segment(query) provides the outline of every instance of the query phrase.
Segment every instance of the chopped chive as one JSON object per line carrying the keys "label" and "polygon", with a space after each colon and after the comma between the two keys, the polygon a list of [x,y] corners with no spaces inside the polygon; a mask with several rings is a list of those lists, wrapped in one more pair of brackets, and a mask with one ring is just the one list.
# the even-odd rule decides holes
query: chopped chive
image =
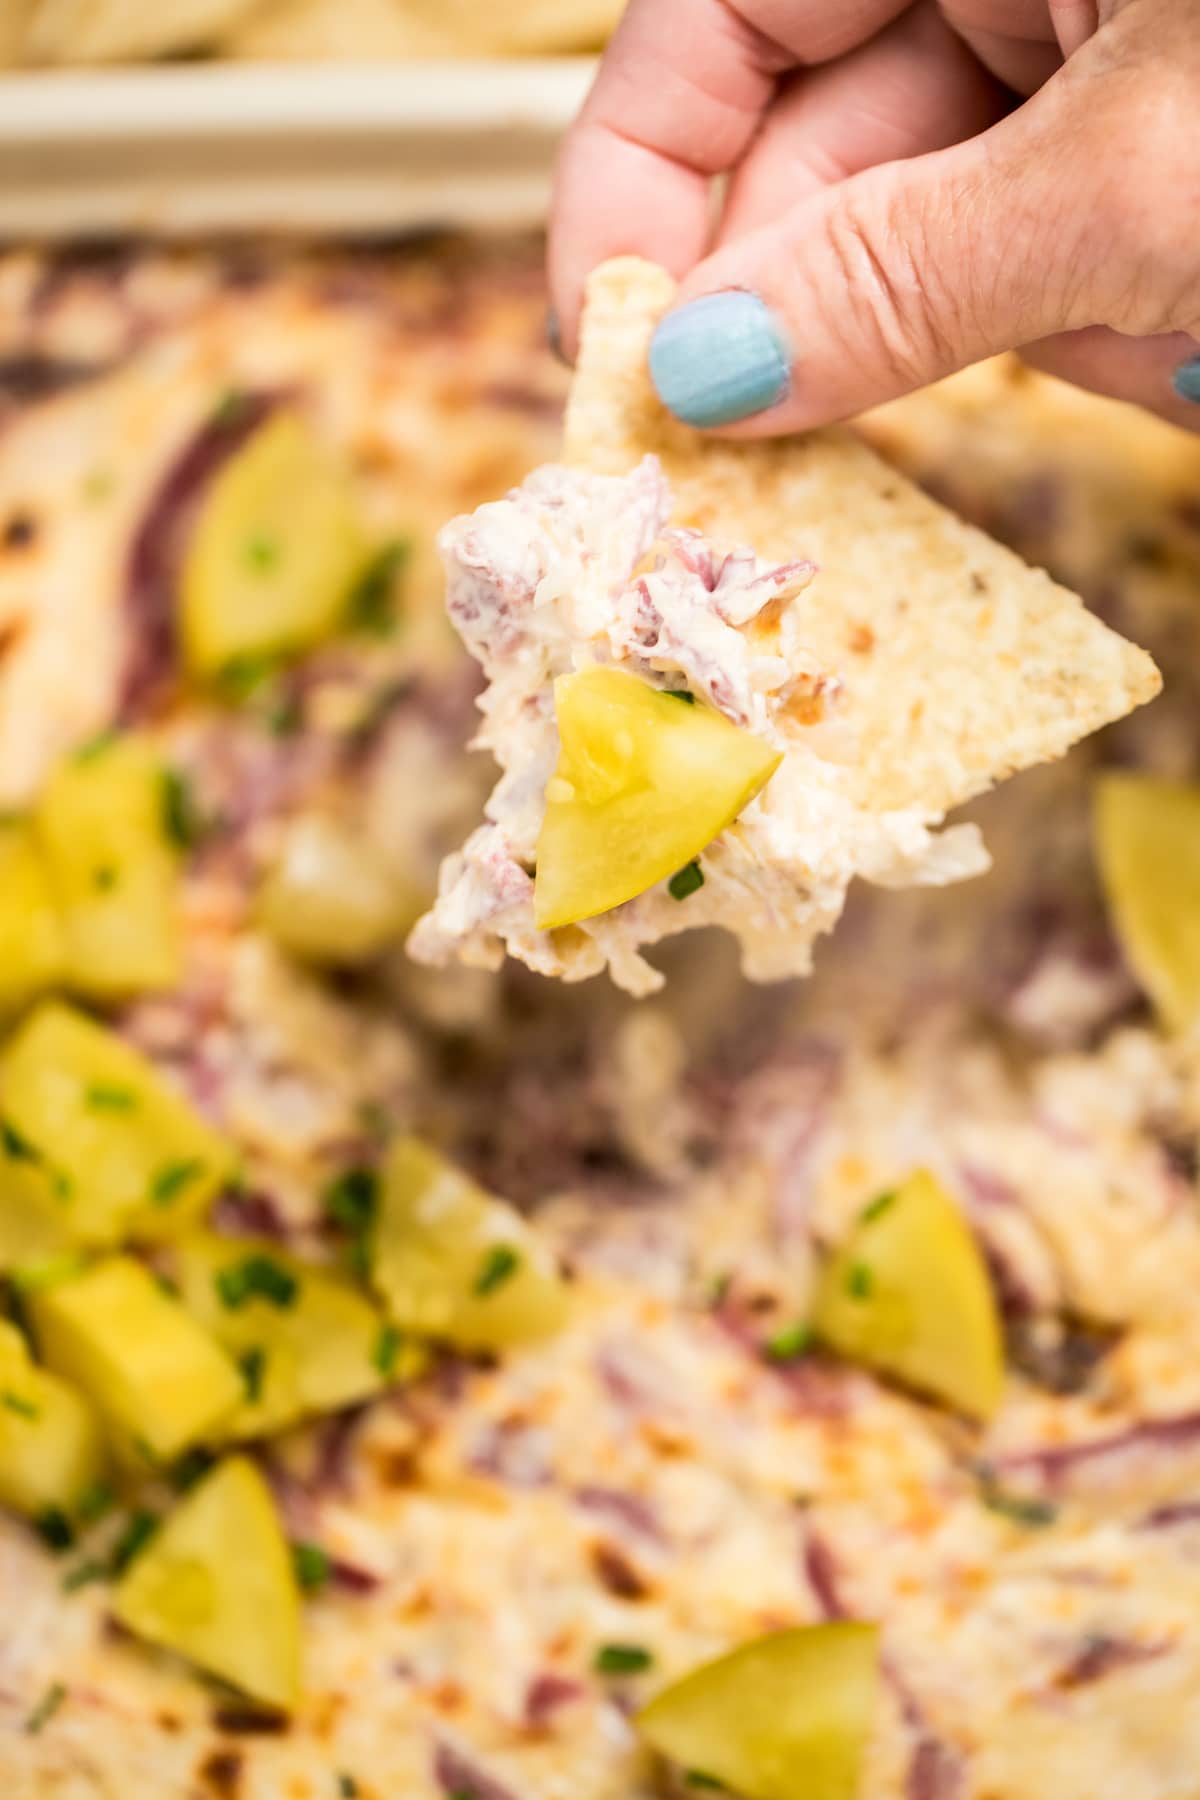
{"label": "chopped chive", "polygon": [[86,1490],[76,1508],[77,1516],[82,1524],[89,1525],[97,1522],[110,1512],[115,1503],[116,1497],[114,1490],[106,1481],[99,1480]]}
{"label": "chopped chive", "polygon": [[797,1321],[779,1331],[766,1341],[763,1347],[765,1355],[772,1361],[785,1362],[801,1357],[811,1346],[813,1333],[810,1326],[805,1321]]}
{"label": "chopped chive", "polygon": [[871,1295],[873,1288],[873,1272],[869,1265],[857,1261],[849,1269],[846,1279],[846,1290],[853,1299],[865,1300]]}
{"label": "chopped chive", "polygon": [[651,1652],[641,1646],[628,1643],[609,1643],[599,1647],[593,1660],[593,1668],[597,1673],[611,1675],[630,1674],[644,1671],[652,1665],[653,1659]]}
{"label": "chopped chive", "polygon": [[278,565],[281,554],[281,548],[278,540],[261,533],[248,540],[245,547],[245,555],[248,568],[259,573],[268,573]]}
{"label": "chopped chive", "polygon": [[61,1508],[50,1506],[39,1513],[33,1522],[35,1530],[49,1548],[57,1553],[72,1547],[75,1540],[75,1531],[66,1513]]}
{"label": "chopped chive", "polygon": [[393,1374],[403,1342],[403,1333],[392,1323],[385,1323],[380,1330],[371,1353],[372,1363],[386,1380]]}
{"label": "chopped chive", "polygon": [[684,1776],[684,1782],[687,1787],[720,1791],[724,1791],[724,1784],[717,1779],[699,1770],[687,1770]]}
{"label": "chopped chive", "polygon": [[177,768],[167,767],[162,770],[161,787],[161,806],[163,831],[170,842],[185,851],[191,849],[200,841],[204,830],[202,818],[190,779]]}
{"label": "chopped chive", "polygon": [[695,695],[688,690],[669,690],[662,690],[667,697],[677,700],[690,705],[695,704]]}
{"label": "chopped chive", "polygon": [[474,1286],[474,1293],[480,1297],[490,1296],[514,1276],[520,1265],[520,1255],[511,1245],[498,1244],[491,1247],[484,1256]]}
{"label": "chopped chive", "polygon": [[354,1776],[341,1771],[337,1776],[337,1790],[341,1800],[356,1800],[360,1792],[358,1783]]}
{"label": "chopped chive", "polygon": [[705,878],[698,859],[695,859],[671,877],[667,884],[669,894],[677,901],[683,901],[704,886]]}
{"label": "chopped chive", "polygon": [[299,1288],[299,1281],[287,1268],[268,1255],[255,1253],[218,1271],[213,1279],[223,1306],[236,1311],[252,1298],[260,1298],[282,1310],[295,1304]]}
{"label": "chopped chive", "polygon": [[38,1163],[42,1161],[41,1155],[28,1139],[26,1139],[8,1119],[0,1117],[0,1140],[6,1153],[14,1159]]}
{"label": "chopped chive", "polygon": [[986,1478],[981,1485],[980,1500],[986,1508],[1019,1524],[1034,1528],[1050,1526],[1058,1519],[1060,1509],[1054,1504],[1041,1498],[1010,1493],[1000,1488]]}
{"label": "chopped chive", "polygon": [[250,403],[250,396],[244,391],[231,386],[219,394],[213,408],[211,420],[214,425],[225,428],[231,427],[241,422]]}
{"label": "chopped chive", "polygon": [[351,592],[347,605],[347,620],[352,627],[374,636],[385,637],[393,633],[397,624],[394,589],[397,577],[407,562],[411,553],[411,544],[406,539],[392,539],[385,543],[371,560]]}
{"label": "chopped chive", "polygon": [[26,1719],[24,1729],[27,1735],[36,1735],[41,1732],[59,1710],[67,1696],[67,1689],[61,1681],[54,1681],[46,1691]]}
{"label": "chopped chive", "polygon": [[219,696],[229,703],[238,704],[246,701],[268,680],[278,672],[278,658],[268,655],[248,653],[230,659],[218,673],[215,681]]}
{"label": "chopped chive", "polygon": [[303,709],[299,698],[294,695],[286,694],[265,711],[262,722],[271,735],[278,737],[287,737],[299,732],[303,722]]}
{"label": "chopped chive", "polygon": [[173,1463],[167,1473],[167,1477],[172,1487],[178,1492],[186,1492],[198,1482],[214,1466],[215,1458],[211,1451],[201,1446],[194,1446]]}
{"label": "chopped chive", "polygon": [[114,745],[119,735],[118,729],[110,727],[100,732],[75,749],[72,760],[77,764],[86,764],[98,758]]}
{"label": "chopped chive", "polygon": [[126,1112],[136,1109],[138,1102],[138,1098],[134,1090],[122,1086],[97,1083],[89,1086],[85,1092],[85,1103],[90,1109],[98,1111]]}
{"label": "chopped chive", "polygon": [[80,1252],[65,1252],[44,1258],[13,1271],[8,1278],[19,1295],[28,1295],[49,1288],[61,1281],[83,1272],[87,1261]]}
{"label": "chopped chive", "polygon": [[41,1409],[32,1401],[10,1390],[0,1390],[0,1406],[18,1416],[28,1420],[37,1420],[41,1415]]}
{"label": "chopped chive", "polygon": [[330,1559],[328,1553],[318,1545],[307,1541],[292,1545],[293,1562],[297,1581],[302,1590],[310,1593],[318,1591],[327,1583],[330,1575]]}
{"label": "chopped chive", "polygon": [[111,1575],[116,1576],[122,1575],[154,1535],[158,1527],[159,1520],[157,1515],[147,1510],[139,1510],[133,1513],[113,1546],[109,1564]]}
{"label": "chopped chive", "polygon": [[89,1558],[77,1564],[63,1576],[61,1585],[64,1592],[71,1593],[91,1584],[106,1580],[109,1573],[108,1565],[96,1558]]}
{"label": "chopped chive", "polygon": [[261,1400],[263,1383],[268,1355],[262,1346],[251,1346],[240,1356],[239,1361],[245,1384],[247,1400],[251,1403],[257,1403]]}
{"label": "chopped chive", "polygon": [[728,1296],[732,1285],[733,1277],[729,1270],[717,1273],[710,1281],[705,1296],[706,1304],[715,1309],[720,1307]]}
{"label": "chopped chive", "polygon": [[201,1159],[191,1158],[164,1165],[155,1175],[151,1183],[149,1198],[152,1205],[161,1207],[171,1204],[184,1189],[192,1184],[205,1173],[206,1165]]}
{"label": "chopped chive", "polygon": [[330,1220],[350,1233],[361,1233],[373,1222],[377,1206],[379,1191],[379,1177],[375,1170],[366,1166],[356,1166],[345,1170],[327,1185],[321,1196],[323,1209]]}
{"label": "chopped chive", "polygon": [[890,1209],[898,1197],[896,1190],[885,1190],[875,1197],[865,1206],[860,1214],[860,1223],[869,1223],[875,1221]]}
{"label": "chopped chive", "polygon": [[115,865],[106,863],[98,866],[94,869],[92,876],[92,884],[97,892],[111,892],[117,885],[119,878],[119,870]]}

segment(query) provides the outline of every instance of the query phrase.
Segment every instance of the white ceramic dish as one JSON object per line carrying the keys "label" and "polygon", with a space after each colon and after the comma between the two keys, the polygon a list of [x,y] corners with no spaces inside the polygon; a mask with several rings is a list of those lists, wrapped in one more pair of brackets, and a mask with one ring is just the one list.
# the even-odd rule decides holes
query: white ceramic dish
{"label": "white ceramic dish", "polygon": [[0,237],[58,239],[100,234],[297,231],[374,234],[441,222],[502,229],[535,223],[544,216],[555,143],[585,94],[594,66],[591,59],[309,66],[215,66],[0,77]]}

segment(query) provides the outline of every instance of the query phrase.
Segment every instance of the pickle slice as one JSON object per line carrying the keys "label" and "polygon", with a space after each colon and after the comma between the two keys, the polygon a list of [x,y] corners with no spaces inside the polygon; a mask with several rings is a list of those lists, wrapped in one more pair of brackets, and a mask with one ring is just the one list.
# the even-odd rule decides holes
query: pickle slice
{"label": "pickle slice", "polygon": [[61,763],[48,782],[35,811],[34,822],[61,918],[66,947],[66,978],[72,987],[99,998],[113,998],[173,986],[181,970],[177,909],[178,855],[165,834],[163,768],[147,746],[131,736],[105,740]]}
{"label": "pickle slice", "polygon": [[182,636],[188,665],[199,676],[213,676],[235,663],[294,654],[319,642],[337,628],[355,581],[373,556],[345,474],[300,417],[283,412],[268,420],[218,473],[193,532],[182,576]]}
{"label": "pickle slice", "polygon": [[212,1431],[242,1400],[243,1383],[231,1359],[142,1265],[127,1257],[112,1257],[79,1274],[35,1291],[28,1301],[42,1360],[53,1370],[76,1384],[94,1403],[122,1455],[136,1462],[167,1463]]}
{"label": "pickle slice", "polygon": [[1108,772],[1097,780],[1094,799],[1094,824],[1097,855],[1113,919],[1129,962],[1168,1030],[1183,1032],[1200,1020],[1200,786],[1127,772]]}
{"label": "pickle slice", "polygon": [[82,1396],[64,1381],[33,1364],[23,1338],[13,1325],[0,1319],[0,1504],[34,1520],[50,1511],[72,1514],[85,1494],[97,1484],[104,1470],[104,1448],[97,1420]]}
{"label": "pickle slice", "polygon": [[114,1592],[113,1613],[128,1630],[216,1675],[256,1700],[285,1711],[296,1705],[300,1691],[301,1609],[290,1553],[270,1491],[258,1469],[243,1456],[223,1461],[190,1490],[132,1564]]}
{"label": "pickle slice", "polygon": [[568,1293],[546,1248],[512,1207],[486,1193],[435,1151],[414,1137],[405,1137],[393,1144],[383,1169],[379,1209],[372,1243],[372,1280],[396,1323],[403,1329],[468,1348],[499,1349],[544,1339],[564,1326],[568,1313]]}
{"label": "pickle slice", "polygon": [[730,824],[770,779],[782,757],[751,732],[736,727],[714,710],[659,691],[637,677],[621,670],[594,668],[555,681],[555,701],[561,744],[559,763],[547,790],[545,814],[537,848],[534,919],[539,928],[552,929],[610,910],[681,870]]}
{"label": "pickle slice", "polygon": [[222,1238],[199,1232],[180,1243],[174,1261],[183,1303],[202,1326],[231,1353],[243,1371],[247,1395],[222,1428],[222,1437],[244,1439],[275,1432],[305,1417],[336,1410],[369,1397],[400,1375],[401,1345],[395,1341],[380,1310],[345,1281],[285,1253],[267,1240]]}
{"label": "pickle slice", "polygon": [[0,1095],[8,1149],[48,1173],[65,1232],[74,1245],[110,1245],[129,1235],[153,1239],[174,1235],[195,1221],[233,1169],[233,1151],[162,1078],[146,1058],[113,1033],[62,1002],[46,1001],[32,1014],[0,1054]]}
{"label": "pickle slice", "polygon": [[355,965],[378,955],[389,943],[397,941],[414,921],[418,907],[405,903],[387,869],[369,845],[332,819],[311,815],[296,819],[287,832],[280,857],[265,882],[258,899],[259,918],[265,929],[284,950],[301,959],[334,965]]}
{"label": "pickle slice", "polygon": [[637,1717],[638,1730],[651,1746],[690,1772],[728,1787],[746,1800],[856,1800],[863,1756],[872,1727],[877,1691],[877,1630],[869,1624],[836,1622],[772,1633],[698,1668],[659,1694]]}
{"label": "pickle slice", "polygon": [[14,820],[0,823],[0,1015],[15,1013],[39,994],[61,982],[66,970],[66,948],[48,870],[28,823]]}
{"label": "pickle slice", "polygon": [[69,1206],[49,1171],[40,1162],[23,1153],[11,1135],[8,1143],[0,1136],[0,1272],[15,1271],[56,1258],[73,1249],[76,1243],[71,1227]]}
{"label": "pickle slice", "polygon": [[945,1401],[970,1416],[987,1420],[1000,1402],[1004,1380],[1003,1343],[998,1309],[983,1255],[957,1207],[930,1173],[918,1170],[896,1190],[873,1201],[821,1272],[812,1322],[817,1335],[847,1359],[863,1363]]}

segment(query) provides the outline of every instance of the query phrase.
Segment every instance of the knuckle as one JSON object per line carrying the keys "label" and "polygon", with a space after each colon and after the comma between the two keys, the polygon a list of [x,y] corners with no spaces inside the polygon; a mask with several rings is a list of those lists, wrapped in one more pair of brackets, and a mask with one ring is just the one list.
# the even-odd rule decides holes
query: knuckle
{"label": "knuckle", "polygon": [[870,178],[846,184],[828,220],[828,244],[840,279],[837,299],[843,302],[844,331],[862,351],[863,340],[897,387],[912,387],[928,379],[931,370],[951,367],[958,359],[955,353],[957,298],[939,276],[936,259],[930,253],[930,225],[890,168],[873,170]]}

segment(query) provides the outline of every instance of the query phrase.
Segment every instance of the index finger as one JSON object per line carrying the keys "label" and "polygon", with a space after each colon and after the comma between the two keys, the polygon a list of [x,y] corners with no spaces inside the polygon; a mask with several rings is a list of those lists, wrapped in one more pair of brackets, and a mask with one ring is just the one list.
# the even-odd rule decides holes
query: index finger
{"label": "index finger", "polygon": [[818,0],[631,0],[580,116],[564,141],[556,179],[549,242],[549,278],[565,349],[574,355],[579,307],[587,274],[608,256],[626,252],[646,255],[681,276],[704,254],[709,236],[711,177],[735,166],[748,147],[774,92],[778,75],[797,64],[825,62],[864,42],[904,10],[909,0],[843,0],[836,8]]}

